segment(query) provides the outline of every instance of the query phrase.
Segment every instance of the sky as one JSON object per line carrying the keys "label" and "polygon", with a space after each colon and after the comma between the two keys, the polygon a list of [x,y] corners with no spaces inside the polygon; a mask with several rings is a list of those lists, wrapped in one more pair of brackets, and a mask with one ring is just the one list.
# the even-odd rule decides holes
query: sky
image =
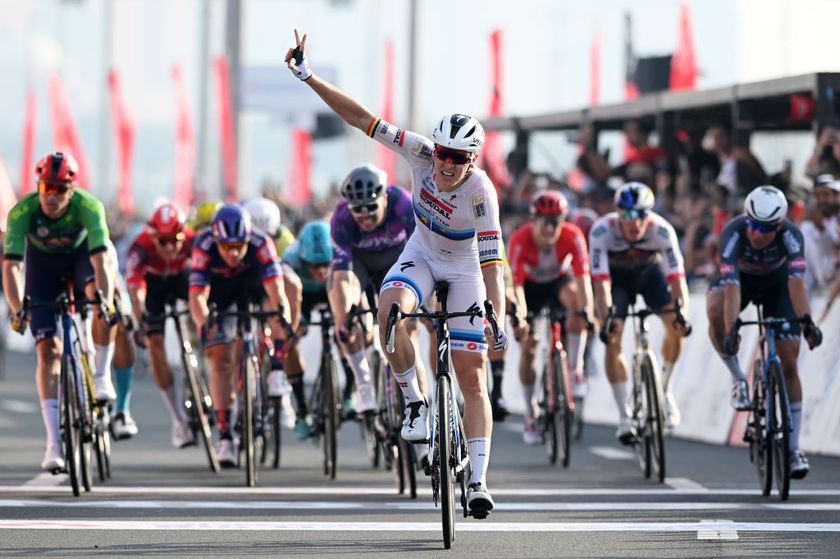
{"label": "sky", "polygon": [[[171,194],[173,176],[175,97],[170,71],[176,63],[182,67],[197,123],[201,121],[201,69],[199,50],[204,2],[210,11],[209,48],[211,58],[224,52],[225,3],[221,0],[0,0],[0,69],[5,77],[0,93],[0,153],[15,184],[19,182],[24,99],[28,86],[38,92],[37,155],[52,149],[45,81],[51,72],[58,72],[64,81],[96,183],[93,190],[107,201],[113,196],[116,167],[105,86],[105,73],[108,62],[120,75],[126,100],[137,127],[133,178],[139,206],[147,212],[157,198]],[[621,102],[623,93],[623,13],[633,14],[635,48],[639,55],[667,54],[677,46],[679,0],[521,0],[514,6],[501,0],[421,0],[417,25],[419,37],[416,131],[428,134],[439,116],[457,111],[485,117],[490,101],[489,33],[502,30],[505,76],[503,95],[507,114],[534,114],[584,106],[589,101],[590,46],[594,36],[601,37],[601,103]],[[395,121],[407,123],[409,2],[401,0],[243,0],[242,66],[275,66],[279,73],[289,72],[280,64],[297,28],[309,33],[309,55],[314,72],[332,76],[338,85],[377,113],[382,105],[383,44],[390,39],[395,44]],[[757,79],[799,72],[808,55],[821,49],[796,31],[811,28],[821,13],[836,13],[840,2],[822,0],[690,0],[702,88],[733,84],[744,76]],[[304,84],[296,84],[289,74],[275,111],[247,111],[241,116],[240,193],[251,196],[265,178],[282,182],[288,177],[291,125],[312,122],[307,107],[317,104]],[[317,142],[313,150],[313,179],[316,190],[340,180],[349,168],[375,156],[374,145],[355,130],[345,139]],[[559,134],[537,138],[534,163],[556,173],[568,165],[574,151]],[[215,98],[211,80],[207,103],[206,157],[210,192],[218,189],[220,167]],[[111,49],[106,49],[105,19],[111,5]],[[807,4],[820,10],[793,9]],[[785,22],[793,22],[799,27],[789,30]]]}

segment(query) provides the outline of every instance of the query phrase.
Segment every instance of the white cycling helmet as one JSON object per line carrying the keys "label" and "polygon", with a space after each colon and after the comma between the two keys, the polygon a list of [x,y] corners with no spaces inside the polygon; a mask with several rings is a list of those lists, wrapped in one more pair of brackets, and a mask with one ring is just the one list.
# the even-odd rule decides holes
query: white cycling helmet
{"label": "white cycling helmet", "polygon": [[383,193],[387,184],[387,173],[382,169],[372,164],[363,164],[354,168],[343,181],[341,191],[342,196],[352,205],[357,205],[375,202]]}
{"label": "white cycling helmet", "polygon": [[654,207],[655,199],[653,192],[647,185],[639,182],[628,182],[617,189],[614,195],[614,203],[617,208],[621,210],[649,210]]}
{"label": "white cycling helmet", "polygon": [[432,139],[436,144],[447,148],[475,153],[480,152],[484,145],[485,137],[484,129],[476,119],[466,115],[456,113],[442,117],[433,132]]}
{"label": "white cycling helmet", "polygon": [[246,211],[250,214],[252,223],[254,226],[272,237],[276,236],[279,230],[281,222],[281,215],[280,210],[276,203],[266,198],[261,197],[247,200],[243,205]]}
{"label": "white cycling helmet", "polygon": [[780,224],[785,218],[788,210],[788,203],[784,195],[778,188],[768,185],[757,187],[750,192],[745,199],[744,204],[744,212],[749,219],[757,223],[772,225]]}

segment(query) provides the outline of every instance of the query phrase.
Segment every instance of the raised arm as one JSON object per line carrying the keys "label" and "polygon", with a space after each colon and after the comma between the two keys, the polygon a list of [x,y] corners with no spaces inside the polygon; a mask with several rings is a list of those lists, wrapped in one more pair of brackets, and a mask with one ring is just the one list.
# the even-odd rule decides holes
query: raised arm
{"label": "raised arm", "polygon": [[289,49],[285,57],[285,62],[290,70],[302,81],[309,85],[318,96],[339,116],[350,125],[365,132],[371,123],[375,116],[370,110],[353,98],[332,84],[320,78],[311,71],[306,55],[305,50],[307,34],[301,39],[297,30],[295,30],[296,47]]}

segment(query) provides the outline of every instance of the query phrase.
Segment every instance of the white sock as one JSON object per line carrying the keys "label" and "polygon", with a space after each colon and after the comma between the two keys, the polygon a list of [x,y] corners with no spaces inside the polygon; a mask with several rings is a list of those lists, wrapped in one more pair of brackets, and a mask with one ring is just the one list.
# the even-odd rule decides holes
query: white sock
{"label": "white sock", "polygon": [[624,419],[627,418],[627,411],[626,407],[627,401],[627,387],[626,382],[619,382],[610,384],[618,409],[620,419]]}
{"label": "white sock", "polygon": [[674,363],[664,362],[662,370],[662,379],[663,389],[666,394],[671,390],[672,372],[673,374]]}
{"label": "white sock", "polygon": [[531,384],[530,385],[522,384],[523,397],[525,401],[525,416],[533,418],[534,416],[533,398],[535,389],[535,385]]}
{"label": "white sock", "polygon": [[585,330],[578,334],[567,333],[567,350],[570,372],[577,377],[581,376],[583,372],[584,354],[586,343],[587,333]]}
{"label": "white sock", "polygon": [[353,372],[356,382],[357,388],[364,385],[370,385],[371,381],[371,375],[369,362],[365,350],[361,350],[349,356],[348,362]]}
{"label": "white sock", "polygon": [[791,428],[789,449],[791,453],[799,452],[800,448],[799,443],[801,426],[802,406],[802,402],[798,402],[794,403],[790,403],[791,418]]}
{"label": "white sock", "polygon": [[471,473],[469,484],[480,483],[486,488],[486,474],[489,463],[489,457],[491,441],[490,437],[480,437],[467,440],[467,448],[470,461]]}
{"label": "white sock", "polygon": [[413,366],[403,373],[397,373],[394,370],[394,376],[400,386],[403,395],[409,403],[425,400],[419,388],[419,384],[417,378],[415,365]]}
{"label": "white sock", "polygon": [[742,372],[738,363],[737,356],[728,356],[723,354],[719,354],[721,358],[724,362],[729,370],[732,377],[734,381],[742,381],[746,382],[746,377],[743,372]]}
{"label": "white sock", "polygon": [[185,419],[178,397],[175,382],[166,389],[161,389],[161,394],[172,419],[173,423],[184,423]]}
{"label": "white sock", "polygon": [[58,416],[58,399],[45,399],[40,402],[41,411],[47,435],[47,441],[49,445],[61,445],[61,440]]}
{"label": "white sock", "polygon": [[103,346],[94,343],[95,353],[94,357],[95,365],[94,377],[100,378],[110,374],[111,365],[114,353],[115,343],[110,343],[110,344]]}

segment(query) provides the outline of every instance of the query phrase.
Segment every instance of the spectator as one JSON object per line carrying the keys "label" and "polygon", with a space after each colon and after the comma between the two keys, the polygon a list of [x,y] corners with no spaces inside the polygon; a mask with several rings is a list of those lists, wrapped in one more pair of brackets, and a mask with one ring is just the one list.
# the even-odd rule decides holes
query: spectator
{"label": "spectator", "polygon": [[719,159],[721,168],[717,182],[725,187],[730,195],[730,200],[736,205],[729,210],[739,211],[742,200],[751,190],[760,185],[768,184],[768,176],[758,159],[747,149],[734,145],[731,129],[723,125],[714,125],[707,130],[711,139],[713,150]]}
{"label": "spectator", "polygon": [[809,159],[806,165],[806,174],[811,177],[815,177],[825,174],[830,174],[836,177],[840,175],[840,131],[836,128],[830,126],[823,129],[818,139],[815,151]]}
{"label": "spectator", "polygon": [[578,165],[582,172],[597,181],[605,182],[612,176],[619,176],[625,181],[632,180],[642,182],[653,187],[655,174],[661,170],[670,168],[668,155],[662,148],[649,146],[648,137],[650,130],[646,129],[637,120],[626,121],[623,127],[626,141],[625,156],[625,161],[617,167],[610,168],[605,154],[600,154],[594,149],[591,140],[591,129],[581,128],[580,135],[580,141],[582,145],[586,146],[578,161]]}
{"label": "spectator", "polygon": [[817,176],[813,190],[813,199],[807,210],[806,218],[800,226],[804,238],[807,267],[805,277],[805,282],[810,295],[816,289],[824,289],[830,285],[836,274],[838,262],[837,248],[840,241],[840,233],[838,229],[838,202],[840,202],[840,182],[836,181],[832,175],[825,174]]}

